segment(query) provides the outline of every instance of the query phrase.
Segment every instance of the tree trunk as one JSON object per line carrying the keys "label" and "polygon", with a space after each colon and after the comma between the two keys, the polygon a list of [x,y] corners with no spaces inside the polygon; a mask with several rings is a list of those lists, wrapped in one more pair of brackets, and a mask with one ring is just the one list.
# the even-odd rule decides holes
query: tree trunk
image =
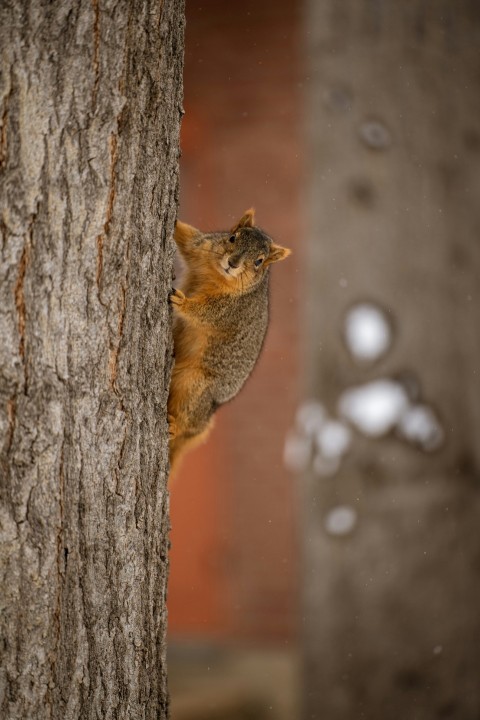
{"label": "tree trunk", "polygon": [[54,718],[166,718],[168,714],[165,655],[168,509],[167,477],[168,447],[166,408],[172,351],[168,303],[173,251],[171,237],[177,206],[179,121],[182,113],[183,1],[91,0],[53,2],[4,0],[0,12],[1,56],[0,135],[1,208],[0,307],[1,579],[2,667],[0,689],[1,718]]}
{"label": "tree trunk", "polygon": [[[480,131],[480,80],[478,58],[480,15],[478,2],[427,2],[308,0],[308,26],[311,79],[310,112],[312,155],[309,336],[310,344],[309,393],[323,401],[331,414],[338,415],[338,400],[347,387],[381,378],[401,377],[414,395],[434,409],[443,424],[444,444],[433,452],[423,452],[393,434],[376,439],[354,432],[352,445],[334,478],[310,474],[306,495],[305,558],[305,718],[388,720],[450,718],[466,720],[480,715],[479,517],[480,437],[480,338],[479,169]],[[351,361],[342,338],[343,319],[351,304],[366,300],[380,304],[392,320],[394,343],[389,353],[371,366]],[[348,523],[333,529],[331,511],[346,506]]]}

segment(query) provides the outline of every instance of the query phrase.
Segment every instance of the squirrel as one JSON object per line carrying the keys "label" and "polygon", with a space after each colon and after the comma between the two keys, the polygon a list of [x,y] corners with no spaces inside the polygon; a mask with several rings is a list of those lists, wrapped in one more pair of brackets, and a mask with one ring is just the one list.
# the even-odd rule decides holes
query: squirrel
{"label": "squirrel", "polygon": [[186,274],[182,284],[183,290],[173,288],[169,299],[174,308],[173,340],[175,358],[168,401],[168,412],[171,477],[177,468],[180,456],[205,440],[213,425],[212,417],[218,408],[236,396],[250,375],[260,355],[268,325],[268,289],[270,265],[287,257],[291,251],[274,243],[270,237],[254,223],[254,210],[250,208],[230,231],[204,233],[181,221],[176,222],[174,239],[186,266]]}

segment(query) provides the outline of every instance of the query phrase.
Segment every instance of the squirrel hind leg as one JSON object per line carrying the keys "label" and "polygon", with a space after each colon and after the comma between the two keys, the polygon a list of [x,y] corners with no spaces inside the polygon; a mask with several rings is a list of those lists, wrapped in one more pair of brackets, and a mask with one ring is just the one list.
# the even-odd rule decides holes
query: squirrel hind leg
{"label": "squirrel hind leg", "polygon": [[193,436],[183,436],[171,437],[170,442],[170,449],[169,453],[170,465],[170,473],[169,477],[170,483],[177,472],[184,455],[191,450],[205,442],[214,424],[213,418],[203,431]]}

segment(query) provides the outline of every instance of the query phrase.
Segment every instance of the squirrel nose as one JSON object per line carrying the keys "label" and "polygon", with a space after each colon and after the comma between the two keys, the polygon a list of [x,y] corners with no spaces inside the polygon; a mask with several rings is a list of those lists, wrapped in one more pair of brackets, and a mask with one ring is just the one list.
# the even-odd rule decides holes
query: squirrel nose
{"label": "squirrel nose", "polygon": [[236,263],[230,258],[228,261],[228,265],[233,269],[237,269],[239,267],[239,263],[238,262]]}

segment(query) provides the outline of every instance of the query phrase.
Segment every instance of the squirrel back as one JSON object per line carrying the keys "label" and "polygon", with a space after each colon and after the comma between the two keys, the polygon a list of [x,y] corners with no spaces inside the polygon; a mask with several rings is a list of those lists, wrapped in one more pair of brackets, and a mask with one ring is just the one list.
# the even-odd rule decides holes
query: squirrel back
{"label": "squirrel back", "polygon": [[249,377],[259,356],[268,326],[268,287],[270,264],[288,256],[290,251],[275,244],[265,232],[254,225],[254,211],[249,209],[231,231],[216,233],[203,233],[188,225],[177,221],[174,239],[186,264],[186,275],[182,290],[174,290],[169,298],[175,309],[174,332],[175,365],[173,371],[169,397],[170,453],[171,465],[176,462],[180,453],[189,445],[197,444],[205,438],[211,426],[211,418],[216,409],[236,395]]}

